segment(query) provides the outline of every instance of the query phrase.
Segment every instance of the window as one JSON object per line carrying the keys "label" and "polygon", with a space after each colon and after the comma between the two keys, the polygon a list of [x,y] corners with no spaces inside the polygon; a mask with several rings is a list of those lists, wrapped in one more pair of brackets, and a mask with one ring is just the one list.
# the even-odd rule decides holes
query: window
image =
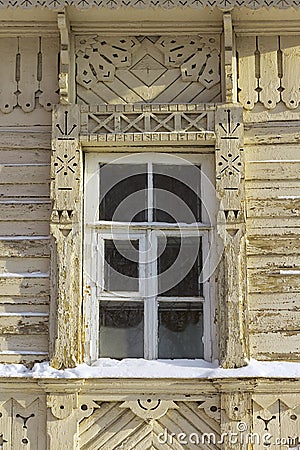
{"label": "window", "polygon": [[152,154],[148,153],[107,155],[108,154],[86,153],[85,170],[85,283],[91,290],[90,300],[86,306],[88,352],[93,360],[103,357],[162,359],[211,358],[211,312],[213,293],[209,280],[212,264],[215,205],[214,188],[210,181],[213,176],[214,161],[212,154],[188,155]]}

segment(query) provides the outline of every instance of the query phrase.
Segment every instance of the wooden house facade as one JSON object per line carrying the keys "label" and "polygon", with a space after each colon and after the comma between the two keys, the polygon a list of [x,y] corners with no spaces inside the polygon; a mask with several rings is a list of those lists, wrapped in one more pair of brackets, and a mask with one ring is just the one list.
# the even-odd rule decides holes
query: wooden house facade
{"label": "wooden house facade", "polygon": [[[263,362],[299,362],[300,354],[300,239],[300,19],[300,0],[0,0],[0,363],[7,363],[7,376],[0,377],[0,449],[77,450],[220,449],[227,450],[300,449],[300,380],[287,372],[285,377],[242,376],[238,368],[247,367],[250,358]],[[194,328],[201,315],[203,339],[192,340],[196,357],[209,361],[219,360],[225,377],[206,378],[73,377],[57,378],[36,373],[33,377],[9,376],[9,364],[24,364],[24,369],[49,360],[53,369],[69,369],[83,363],[94,366],[99,356],[119,358],[118,347],[111,356],[98,342],[116,336],[121,346],[123,334],[114,334],[99,318],[99,298],[106,306],[106,323],[112,323],[109,284],[101,283],[108,273],[99,255],[102,247],[109,254],[110,227],[114,226],[120,242],[126,238],[143,245],[151,234],[155,243],[162,230],[176,242],[178,229],[166,220],[154,225],[155,194],[148,194],[160,178],[152,175],[155,164],[178,165],[179,159],[193,167],[201,166],[201,206],[206,212],[194,223],[181,227],[182,235],[192,239],[197,232],[208,263],[199,294],[175,294],[181,307],[196,305],[188,317]],[[147,164],[147,215],[132,225],[105,223],[99,212],[98,168],[116,159],[125,167]],[[139,285],[145,294],[142,355],[146,360],[173,358],[161,345],[157,323],[177,303],[168,297],[157,302],[157,285],[148,274]],[[138,304],[138,293],[117,307],[124,312],[132,300]],[[158,269],[139,260],[139,273]],[[226,370],[237,369],[237,376],[226,377]],[[101,327],[107,330],[107,336],[101,337]]]}

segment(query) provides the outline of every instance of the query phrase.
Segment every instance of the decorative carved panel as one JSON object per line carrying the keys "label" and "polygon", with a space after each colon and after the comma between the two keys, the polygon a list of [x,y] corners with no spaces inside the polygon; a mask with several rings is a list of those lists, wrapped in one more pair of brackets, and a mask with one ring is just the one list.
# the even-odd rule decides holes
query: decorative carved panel
{"label": "decorative carved panel", "polygon": [[111,135],[118,134],[122,135],[153,133],[183,133],[186,135],[198,133],[204,134],[209,133],[213,134],[214,112],[214,106],[207,107],[204,105],[189,105],[185,104],[177,105],[151,105],[147,104],[137,105],[102,105],[95,107],[88,107],[82,106],[81,123],[81,135],[103,135],[107,134]]}
{"label": "decorative carved panel", "polygon": [[252,449],[257,450],[270,448],[275,449],[289,448],[298,449],[300,444],[299,428],[300,414],[300,402],[298,394],[291,394],[273,395],[275,394],[261,395],[253,395],[253,429],[254,433],[261,437],[260,442],[256,441]]}
{"label": "decorative carved panel", "polygon": [[46,412],[45,403],[43,399],[26,395],[18,395],[18,400],[14,399],[0,399],[0,448],[15,449],[33,449],[46,450]]}
{"label": "decorative carved panel", "polygon": [[[188,449],[204,447],[216,450],[220,448],[220,427],[218,414],[220,410],[219,397],[215,396],[214,400],[204,397],[201,402],[164,401],[150,398],[122,403],[114,402],[105,402],[99,403],[99,409],[95,409],[92,415],[80,422],[79,429],[79,441],[81,450],[92,450],[101,449],[110,450],[122,448],[127,450],[136,449],[146,450],[151,448],[178,449]],[[211,402],[206,405],[206,401]]]}
{"label": "decorative carved panel", "polygon": [[34,37],[0,37],[0,53],[1,57],[0,74],[0,110],[4,113],[10,113],[15,108],[19,106],[24,112],[32,112],[38,105],[48,111],[52,110],[53,105],[58,103],[58,51],[59,53],[58,40],[54,37]]}
{"label": "decorative carved panel", "polygon": [[4,8],[11,7],[15,8],[18,7],[26,9],[34,7],[46,7],[57,10],[67,6],[73,6],[81,9],[85,9],[91,7],[114,9],[131,7],[141,9],[149,7],[154,8],[172,9],[176,7],[185,8],[201,9],[206,7],[211,8],[220,8],[229,10],[235,7],[239,8],[243,7],[251,9],[257,9],[265,7],[267,9],[273,8],[280,9],[285,9],[293,7],[297,9],[300,7],[300,0],[211,0],[125,0],[0,0],[0,7]]}
{"label": "decorative carved panel", "polygon": [[238,80],[239,100],[246,110],[252,110],[256,104],[260,104],[266,109],[271,110],[275,108],[278,104],[283,103],[285,107],[291,110],[299,109],[300,95],[299,85],[300,71],[300,35],[293,36],[290,35],[286,36],[242,36],[237,38],[238,72],[239,75]]}
{"label": "decorative carved panel", "polygon": [[175,37],[144,36],[132,37],[106,37],[95,35],[93,36],[80,36],[76,38],[77,90],[77,98],[79,103],[92,104],[165,103],[192,103],[220,101],[220,36],[216,35],[207,36]]}

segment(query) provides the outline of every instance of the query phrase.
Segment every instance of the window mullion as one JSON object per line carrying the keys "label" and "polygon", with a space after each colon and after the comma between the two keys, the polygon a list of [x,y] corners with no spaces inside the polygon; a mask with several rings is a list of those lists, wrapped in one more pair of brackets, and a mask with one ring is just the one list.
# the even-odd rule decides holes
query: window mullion
{"label": "window mullion", "polygon": [[157,359],[158,351],[158,347],[157,343],[158,337],[158,328],[157,293],[157,273],[156,262],[157,242],[156,233],[150,230],[146,232],[147,247],[146,252],[147,256],[146,271],[145,289],[144,312],[144,355],[145,359]]}
{"label": "window mullion", "polygon": [[148,215],[148,221],[149,223],[153,222],[153,204],[154,200],[153,185],[153,164],[154,163],[150,162],[148,164],[148,187],[147,191]]}

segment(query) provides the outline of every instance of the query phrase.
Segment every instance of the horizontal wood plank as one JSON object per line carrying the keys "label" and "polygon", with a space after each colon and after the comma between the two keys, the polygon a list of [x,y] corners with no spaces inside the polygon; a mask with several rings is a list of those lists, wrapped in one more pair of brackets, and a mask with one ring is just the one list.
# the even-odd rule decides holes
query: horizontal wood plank
{"label": "horizontal wood plank", "polygon": [[252,293],[248,295],[248,299],[249,309],[253,311],[272,310],[277,312],[281,310],[299,310],[300,300],[300,292],[296,293],[276,293],[275,295],[272,293]]}
{"label": "horizontal wood plank", "polygon": [[[300,198],[295,199],[271,199],[253,200],[249,200],[246,202],[247,210],[247,217],[263,217],[267,218],[276,217],[299,217],[300,213]],[[300,220],[299,223],[300,226]]]}
{"label": "horizontal wood plank", "polygon": [[16,273],[28,272],[29,274],[33,272],[43,272],[41,273],[49,272],[50,268],[50,258],[37,258],[39,257],[32,258],[28,257],[24,258],[16,257],[11,257],[1,258],[0,256],[0,277],[2,273],[18,272]]}
{"label": "horizontal wood plank", "polygon": [[49,295],[49,278],[34,277],[30,278],[29,277],[11,278],[0,278],[0,296],[14,296],[18,295],[23,296],[23,295],[32,296]]}
{"label": "horizontal wood plank", "polygon": [[249,318],[249,323],[250,333],[263,333],[267,332],[290,331],[299,331],[299,339],[300,337],[300,308],[297,310],[291,310],[293,311],[285,310],[276,311],[272,310],[250,311]]}
{"label": "horizontal wood plank", "polygon": [[247,258],[247,265],[248,269],[261,269],[259,268],[269,269],[272,271],[277,271],[283,269],[296,270],[300,270],[300,265],[299,254],[289,255],[279,255],[267,254],[269,255],[249,256]]}
{"label": "horizontal wood plank", "polygon": [[[48,334],[41,335],[43,334],[37,335],[24,335],[0,335],[0,352],[11,351],[19,352],[18,351],[31,353],[40,352],[48,352]],[[1,358],[1,352],[0,354],[0,360]]]}
{"label": "horizontal wood plank", "polygon": [[30,302],[26,303],[3,303],[3,298],[5,301],[5,297],[0,297],[0,315],[11,314],[27,315],[30,316],[30,314],[36,315],[41,314],[39,315],[44,315],[49,313],[49,304],[38,304]]}
{"label": "horizontal wood plank", "polygon": [[295,180],[291,182],[287,183],[283,180],[280,182],[272,180],[266,183],[262,179],[258,182],[247,181],[246,186],[246,200],[259,199],[275,199],[288,200],[296,197],[300,198],[300,187],[299,182]]}
{"label": "horizontal wood plank", "polygon": [[0,236],[8,236],[6,237],[13,236],[49,236],[50,230],[50,226],[49,221],[21,221],[23,220],[15,221],[6,221],[2,220],[4,221],[0,221]]}
{"label": "horizontal wood plank", "polygon": [[295,180],[300,180],[300,161],[288,161],[283,161],[254,162],[246,164],[246,171],[245,176],[246,180],[280,180],[284,179]]}
{"label": "horizontal wood plank", "polygon": [[1,190],[1,184],[34,184],[49,183],[50,179],[50,165],[30,165],[26,166],[22,165],[5,165],[1,164],[0,167],[0,192]]}
{"label": "horizontal wood plank", "polygon": [[50,256],[50,239],[23,239],[5,240],[0,239],[0,257],[35,257],[37,258]]}
{"label": "horizontal wood plank", "polygon": [[33,220],[37,221],[50,220],[50,214],[51,208],[50,203],[21,203],[0,203],[0,220],[9,221],[17,221],[21,219],[24,221]]}
{"label": "horizontal wood plank", "polygon": [[250,344],[252,357],[261,360],[280,360],[299,361],[300,355],[300,331],[291,331],[289,332],[280,332],[258,333],[250,334]]}
{"label": "horizontal wood plank", "polygon": [[291,235],[297,233],[296,228],[300,228],[300,223],[298,215],[293,215],[290,217],[247,217],[246,223],[247,229],[248,234],[253,235],[252,230],[260,229],[262,235],[267,234],[271,234],[270,231],[274,228],[274,234],[282,234]]}
{"label": "horizontal wood plank", "polygon": [[38,198],[42,197],[49,198],[50,194],[50,185],[51,184],[47,183],[35,184],[5,184],[0,185],[0,199],[14,198],[18,199],[19,198]]}
{"label": "horizontal wood plank", "polygon": [[21,316],[0,316],[0,334],[5,335],[11,334],[16,335],[44,335],[48,333],[48,317],[39,316],[31,317],[26,317],[19,315]]}
{"label": "horizontal wood plank", "polygon": [[246,164],[251,164],[251,162],[259,161],[264,162],[271,160],[294,160],[295,156],[299,154],[299,145],[292,145],[286,144],[284,147],[281,143],[277,145],[273,144],[271,145],[258,145],[254,146],[248,145],[245,146],[245,158]]}
{"label": "horizontal wood plank", "polygon": [[250,293],[255,293],[259,292],[272,293],[274,294],[279,293],[289,292],[291,293],[300,292],[300,275],[297,274],[293,275],[286,275],[278,273],[271,273],[271,271],[265,270],[258,270],[248,269],[248,288]]}
{"label": "horizontal wood plank", "polygon": [[22,149],[20,150],[29,149],[29,150],[36,149],[51,149],[51,132],[39,131],[37,126],[36,131],[28,130],[29,131],[12,132],[8,131],[0,132],[0,148],[9,150],[14,149]]}
{"label": "horizontal wood plank", "polygon": [[19,363],[27,365],[31,365],[33,361],[36,362],[41,362],[50,360],[48,354],[43,355],[35,354],[2,354],[4,353],[0,354],[0,363],[5,364],[17,364]]}
{"label": "horizontal wood plank", "polygon": [[19,306],[22,308],[26,307],[27,304],[29,308],[37,306],[44,305],[48,306],[50,301],[49,294],[49,292],[45,292],[45,293],[37,295],[23,295],[25,294],[19,295],[0,295],[0,304],[4,308],[9,305],[16,306],[14,305]]}
{"label": "horizontal wood plank", "polygon": [[[255,255],[259,256],[266,255],[300,255],[300,241],[298,237],[290,238],[284,238],[276,236],[273,237],[269,236],[257,238],[248,238],[247,247],[247,255]],[[1,241],[0,243],[0,249],[1,247]]]}
{"label": "horizontal wood plank", "polygon": [[16,150],[11,148],[9,149],[2,149],[0,146],[0,160],[2,164],[50,164],[51,150],[50,145],[48,149],[25,149],[21,148]]}

